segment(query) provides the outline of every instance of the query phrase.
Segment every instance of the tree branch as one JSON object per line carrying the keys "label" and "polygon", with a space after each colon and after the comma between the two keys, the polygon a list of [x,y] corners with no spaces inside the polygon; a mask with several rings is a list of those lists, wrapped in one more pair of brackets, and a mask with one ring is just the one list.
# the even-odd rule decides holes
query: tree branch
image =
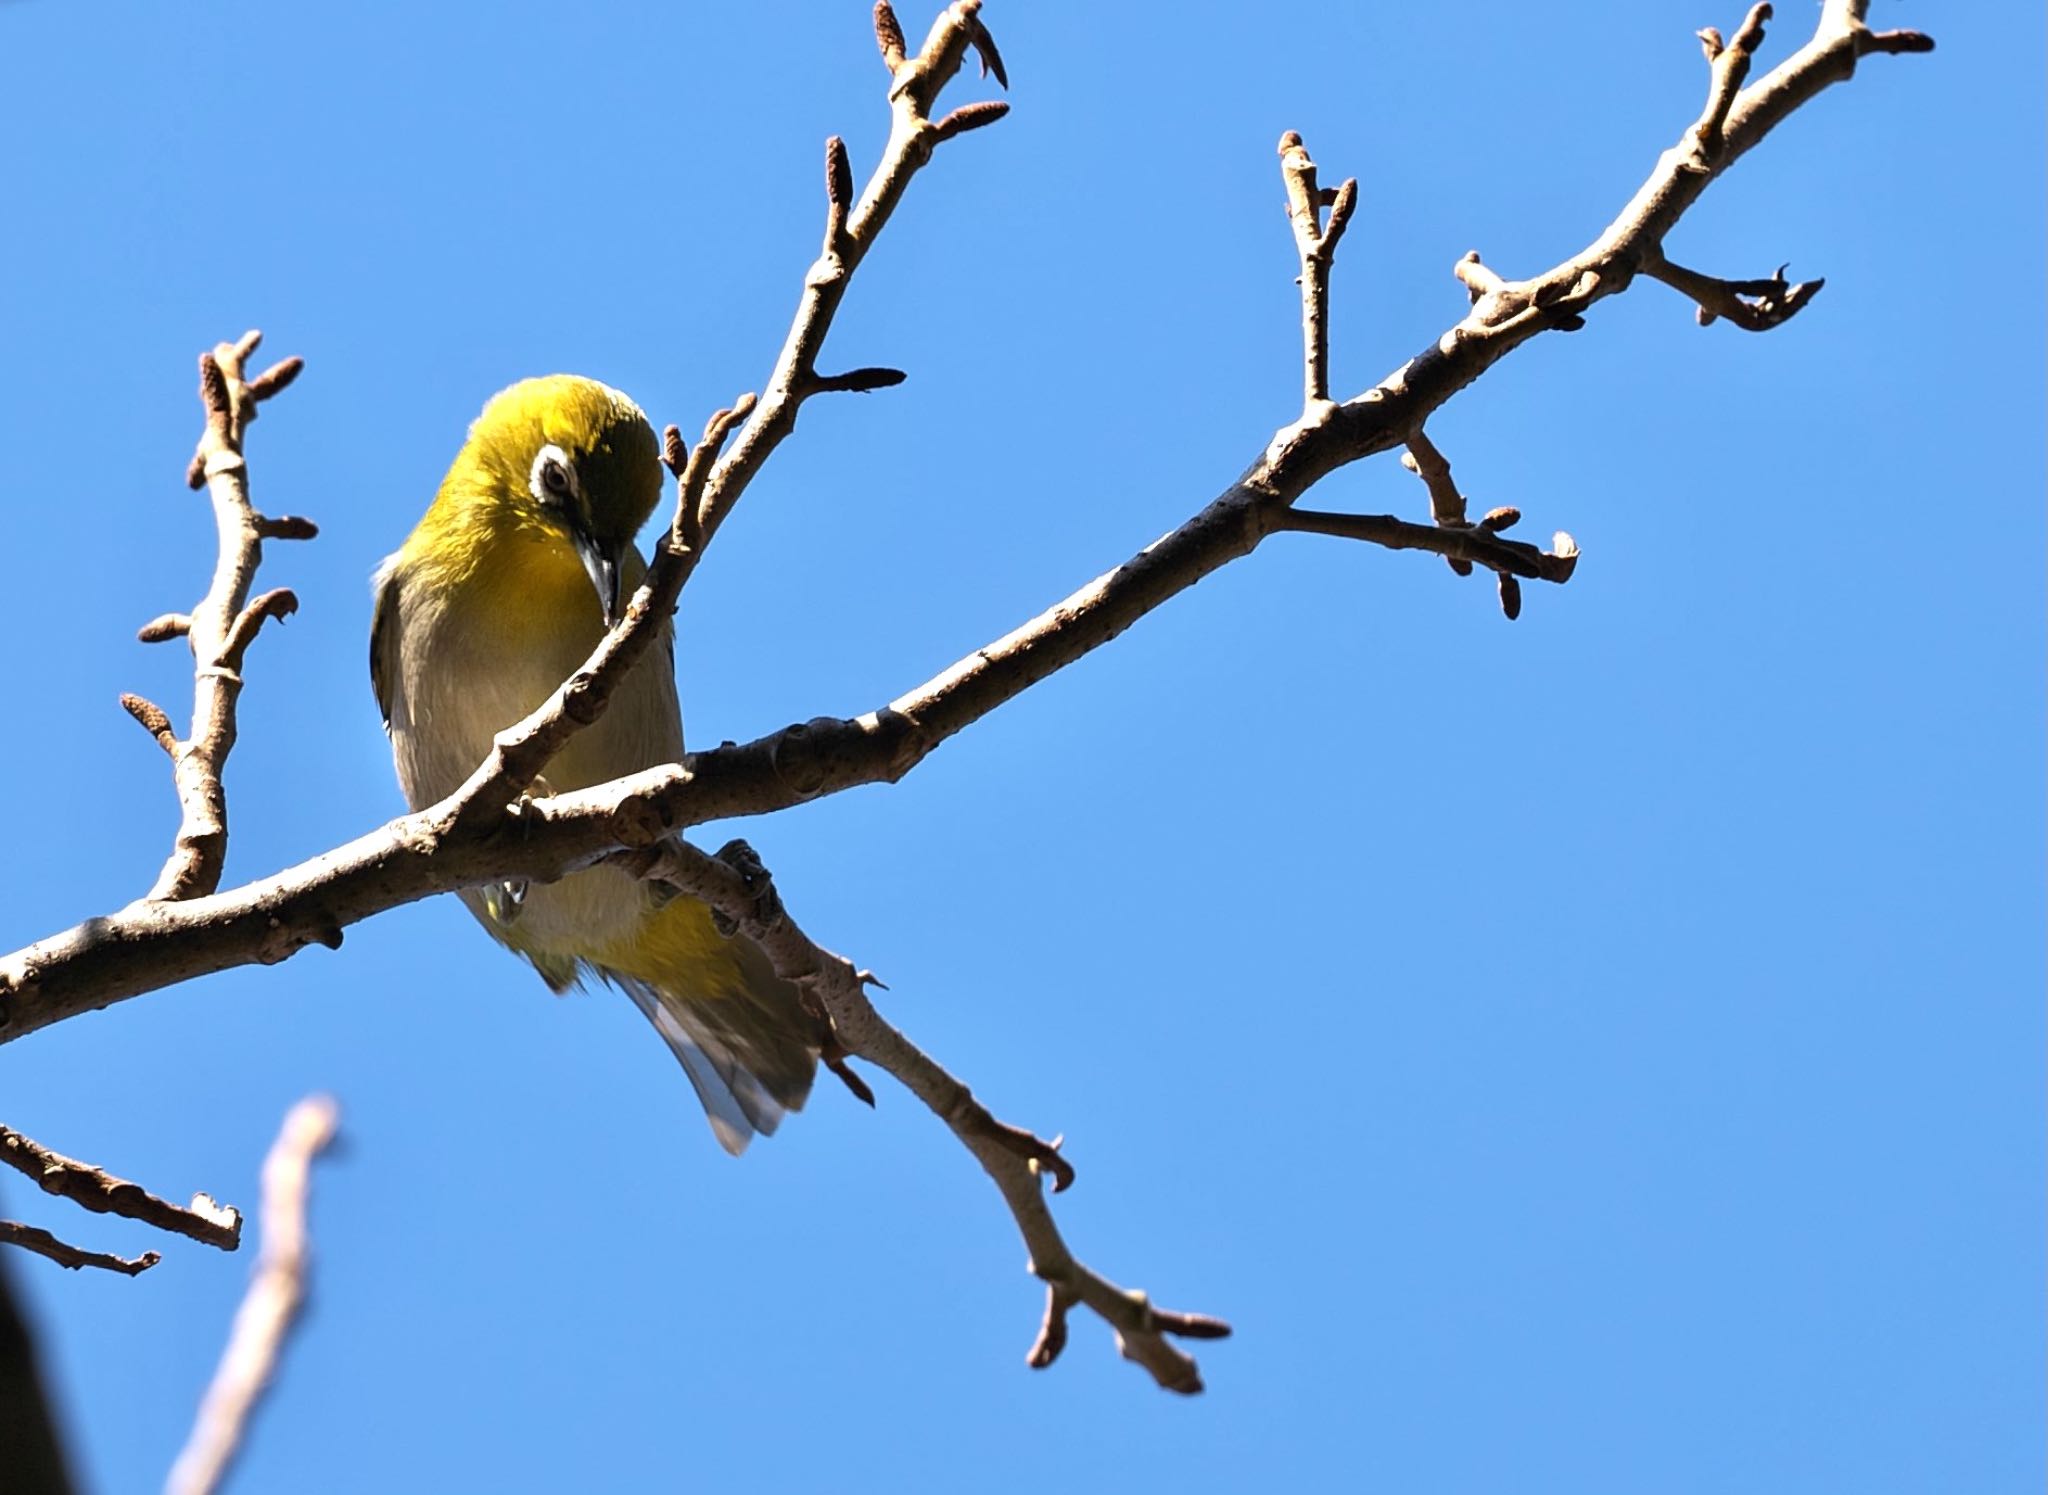
{"label": "tree branch", "polygon": [[[1282,174],[1299,257],[1304,345],[1304,414],[1329,401],[1329,289],[1335,251],[1357,203],[1357,179],[1348,179],[1332,194],[1317,187],[1315,166],[1299,133],[1288,130],[1279,141]],[[1321,209],[1330,207],[1327,224],[1321,219]]]}
{"label": "tree branch", "polygon": [[88,1266],[134,1276],[158,1264],[162,1257],[156,1251],[146,1251],[139,1257],[130,1259],[111,1254],[91,1251],[72,1246],[45,1230],[19,1222],[0,1220],[0,1244],[12,1245],[42,1256],[68,1269],[77,1270]]}
{"label": "tree branch", "polygon": [[244,383],[244,366],[262,340],[254,329],[234,344],[223,343],[200,358],[200,395],[206,414],[205,428],[187,473],[188,486],[208,488],[219,537],[219,557],[209,589],[191,615],[167,614],[144,626],[137,636],[146,643],[187,636],[195,659],[193,726],[189,738],[177,740],[163,711],[138,697],[123,695],[122,703],[171,755],[182,817],[172,853],[147,897],[156,902],[203,896],[217,889],[224,867],[228,829],[222,773],[236,738],[236,704],[242,687],[241,668],[248,645],[265,618],[281,619],[297,608],[296,598],[287,590],[273,591],[249,605],[248,594],[261,558],[263,537],[311,538],[316,529],[304,519],[272,521],[257,513],[250,500],[243,447],[247,424],[255,419],[259,404],[288,387],[303,367],[302,359],[288,358]]}
{"label": "tree branch", "polygon": [[1746,331],[1757,332],[1769,330],[1790,319],[1819,293],[1825,283],[1822,279],[1788,284],[1782,264],[1771,278],[1730,281],[1701,274],[1676,265],[1660,256],[1644,259],[1644,272],[1690,297],[1698,304],[1697,319],[1702,327],[1724,318]]}
{"label": "tree branch", "polygon": [[[968,46],[980,47],[985,63],[996,55],[978,18],[980,0],[956,0],[937,19],[923,48],[914,56],[903,55],[900,26],[885,0],[874,11],[878,41],[891,73],[891,130],[884,154],[857,203],[850,202],[852,177],[842,140],[827,141],[827,213],[823,253],[809,269],[793,323],[759,402],[750,394],[713,418],[692,462],[677,466],[680,436],[665,440],[665,453],[678,481],[677,517],[624,615],[583,666],[539,709],[498,737],[493,753],[456,795],[458,821],[471,827],[491,824],[519,797],[574,734],[603,714],[614,687],[658,635],[702,553],[756,474],[795,425],[802,404],[815,393],[882,388],[902,378],[895,370],[863,369],[849,375],[819,376],[815,364],[851,278],[915,176],[942,140],[972,125],[943,131],[927,117],[939,93],[958,71]],[[727,435],[743,419],[745,423],[732,450],[719,457]],[[990,124],[1000,115],[984,109],[974,123]]]}
{"label": "tree branch", "polygon": [[1733,101],[1718,161],[1702,173],[1682,149],[1669,150],[1624,211],[1588,249],[1530,281],[1499,283],[1480,294],[1467,316],[1365,394],[1278,431],[1244,474],[1187,523],[1024,624],[887,704],[853,718],[823,718],[527,807],[519,836],[496,835],[506,816],[458,825],[462,795],[391,822],[325,855],[225,893],[179,903],[132,905],[0,957],[0,1042],[127,998],[235,966],[282,961],[311,943],[334,945],[345,925],[432,894],[513,878],[549,881],[625,846],[649,846],[665,835],[711,819],[765,814],[857,785],[899,779],[946,739],[1112,638],[1167,600],[1285,527],[1284,511],[1316,482],[1342,465],[1411,442],[1425,417],[1567,311],[1616,293],[1711,180],[1804,102],[1850,75],[1863,52],[1925,50],[1863,29],[1859,5],[1832,3],[1812,41]]}
{"label": "tree branch", "polygon": [[[1860,0],[1828,0],[1814,39],[1762,79],[1739,90],[1714,85],[1710,131],[1689,127],[1611,224],[1582,252],[1528,280],[1508,280],[1470,256],[1457,267],[1472,304],[1456,323],[1372,388],[1340,404],[1327,399],[1327,267],[1356,195],[1333,197],[1325,225],[1305,146],[1281,163],[1304,266],[1305,407],[1300,418],[1273,435],[1240,477],[1186,523],[1028,622],[880,708],[846,719],[824,717],[585,790],[516,803],[555,750],[603,709],[611,684],[655,636],[695,562],[811,395],[862,382],[817,373],[816,358],[851,275],[946,129],[929,112],[971,45],[1001,80],[1001,64],[970,0],[945,10],[914,57],[886,4],[876,7],[877,41],[891,75],[891,134],[881,162],[856,202],[842,146],[828,147],[825,241],[759,405],[722,414],[690,455],[672,435],[667,454],[678,475],[678,516],[625,620],[541,710],[501,736],[491,757],[456,795],[304,864],[223,894],[133,905],[0,958],[0,1042],[122,999],[236,965],[279,962],[311,943],[336,944],[345,925],[429,894],[511,879],[545,882],[627,849],[661,850],[675,833],[709,820],[769,813],[858,785],[899,779],[949,737],[1108,641],[1175,595],[1282,531],[1307,531],[1432,552],[1495,570],[1510,617],[1520,608],[1519,577],[1564,581],[1577,557],[1567,536],[1549,553],[1499,537],[1513,510],[1467,526],[1445,462],[1421,433],[1428,417],[1502,358],[1544,331],[1580,328],[1593,305],[1664,262],[1662,241],[1714,178],[1868,53],[1927,50],[1918,33],[1870,33]],[[1219,1322],[1162,1313],[1079,1267],[1052,1228],[1033,1176],[1025,1193],[1017,1159],[1057,1169],[1047,1145],[997,1124],[966,1091],[874,1014],[845,963],[818,950],[784,917],[772,928],[755,912],[761,934],[809,983],[842,1031],[839,1042],[889,1068],[946,1120],[1002,1187],[1048,1286],[1048,1308],[1033,1364],[1056,1356],[1075,1302],[1106,1317],[1162,1384],[1191,1388],[1192,1364],[1162,1337],[1223,1332]],[[1295,510],[1295,502],[1338,467],[1405,445],[1431,490],[1433,524]],[[246,603],[246,577],[231,606],[209,624],[224,641]],[[952,115],[954,136],[997,116],[984,109]],[[1761,10],[1737,38],[1746,55],[1760,42]],[[677,879],[712,875],[678,851]],[[739,894],[704,882],[714,906]],[[746,423],[718,455],[738,417]]]}
{"label": "tree branch", "polygon": [[166,1482],[166,1495],[204,1495],[216,1489],[242,1447],[253,1408],[274,1377],[280,1355],[304,1301],[310,1252],[306,1224],[306,1205],[311,1162],[334,1140],[339,1112],[332,1098],[315,1095],[299,1102],[288,1114],[263,1166],[261,1248],[250,1287],[236,1314],[226,1351],[200,1406],[195,1425]]}
{"label": "tree branch", "polygon": [[744,840],[729,843],[714,857],[671,839],[630,860],[635,873],[705,902],[768,954],[778,972],[824,1010],[844,1051],[882,1067],[920,1099],[974,1156],[1002,1193],[1028,1250],[1030,1270],[1048,1285],[1047,1322],[1027,1359],[1035,1369],[1051,1365],[1065,1341],[1064,1318],[1070,1305],[1082,1304],[1111,1324],[1123,1355],[1143,1366],[1163,1389],[1192,1394],[1203,1388],[1196,1366],[1168,1337],[1221,1338],[1231,1331],[1221,1319],[1157,1309],[1142,1293],[1121,1289],[1077,1260],[1059,1231],[1040,1184],[1049,1175],[1056,1193],[1071,1185],[1075,1172],[1053,1144],[999,1121],[965,1086],[880,1015],[866,994],[872,978],[844,958],[815,944],[788,914],[765,867]]}
{"label": "tree branch", "polygon": [[61,1155],[6,1127],[0,1125],[0,1160],[35,1181],[47,1193],[68,1199],[90,1212],[115,1214],[230,1252],[239,1247],[242,1216],[234,1208],[222,1206],[205,1193],[195,1194],[190,1205],[182,1208],[89,1164]]}

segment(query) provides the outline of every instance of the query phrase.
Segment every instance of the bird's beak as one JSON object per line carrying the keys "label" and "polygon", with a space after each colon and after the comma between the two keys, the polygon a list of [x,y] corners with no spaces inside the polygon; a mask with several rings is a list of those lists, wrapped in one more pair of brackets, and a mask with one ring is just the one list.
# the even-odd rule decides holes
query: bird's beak
{"label": "bird's beak", "polygon": [[623,547],[617,543],[605,544],[579,533],[574,537],[577,551],[599,598],[604,624],[608,630],[616,624],[623,610],[621,592],[622,570],[620,560]]}

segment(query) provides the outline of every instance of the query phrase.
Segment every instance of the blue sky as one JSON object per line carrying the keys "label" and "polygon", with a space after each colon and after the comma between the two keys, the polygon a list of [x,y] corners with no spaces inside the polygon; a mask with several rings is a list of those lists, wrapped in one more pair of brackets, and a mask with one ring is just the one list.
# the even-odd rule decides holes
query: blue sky
{"label": "blue sky", "polygon": [[[720,1154],[664,1046],[615,995],[555,1000],[445,900],[398,910],[290,963],[161,992],[0,1049],[0,1120],[174,1195],[205,1187],[246,1206],[277,1120],[310,1089],[340,1095],[348,1141],[316,1178],[317,1297],[240,1472],[243,1490],[1362,1488],[1435,1491],[2032,1491],[2042,1481],[2042,15],[1878,0],[1877,21],[1935,31],[1933,58],[1871,60],[1717,184],[1667,247],[1708,272],[1828,277],[1812,308],[1767,337],[1694,326],[1688,304],[1649,282],[1500,366],[1431,425],[1469,493],[1577,535],[1587,557],[1568,588],[1532,588],[1518,624],[1432,558],[1283,535],[948,746],[908,779],[746,826],[809,930],[888,979],[887,1011],[1014,1122],[1065,1135],[1081,1179],[1060,1210],[1078,1249],[1109,1275],[1239,1328],[1202,1352],[1206,1397],[1163,1396],[1086,1321],[1055,1370],[1023,1368],[1040,1301],[1007,1218],[969,1158],[900,1090],[868,1115],[835,1089],[738,1164]],[[140,894],[174,828],[163,759],[114,705],[125,689],[189,710],[185,656],[132,642],[138,623],[197,597],[213,539],[180,477],[196,431],[193,355],[253,324],[310,368],[252,434],[258,503],[320,521],[316,545],[272,547],[263,582],[297,589],[302,613],[258,645],[230,777],[233,877],[258,877],[373,826],[401,807],[364,671],[369,571],[414,522],[483,398],[518,376],[567,369],[608,379],[685,428],[765,376],[821,227],[820,142],[834,131],[869,165],[886,124],[864,5],[96,6],[0,7],[0,394],[11,804],[0,946],[10,948]],[[1696,27],[1741,14],[1601,0],[1495,8],[1211,5],[1090,7],[991,2],[1016,112],[941,153],[861,274],[826,361],[908,369],[901,390],[816,403],[727,529],[682,606],[681,693],[696,742],[879,705],[1183,520],[1240,470],[1299,399],[1294,265],[1272,146],[1288,127],[1363,195],[1337,266],[1335,384],[1361,390],[1457,318],[1456,256],[1528,274],[1591,239],[1701,103]],[[92,1488],[151,1489],[181,1441],[250,1263],[180,1243],[134,1282],[16,1260]],[[1421,487],[1386,457],[1333,475],[1314,504],[1426,515]],[[0,1180],[6,1210],[109,1249],[162,1244]],[[1765,61],[1795,46],[1817,7],[1783,4]]]}

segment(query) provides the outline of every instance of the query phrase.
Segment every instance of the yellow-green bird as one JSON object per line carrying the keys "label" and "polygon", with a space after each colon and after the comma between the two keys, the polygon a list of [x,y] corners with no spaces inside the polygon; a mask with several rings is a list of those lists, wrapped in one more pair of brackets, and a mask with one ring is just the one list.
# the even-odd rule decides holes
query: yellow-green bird
{"label": "yellow-green bird", "polygon": [[[370,664],[403,792],[415,810],[447,796],[484,760],[496,734],[534,710],[585,660],[638,585],[646,567],[633,541],[665,487],[657,437],[641,409],[620,392],[587,378],[558,375],[516,383],[487,402],[419,525],[376,574]],[[593,975],[624,990],[655,1025],[685,1068],[722,1146],[735,1154],[805,1102],[822,1035],[794,989],[743,936],[721,937],[706,906],[684,897],[663,900],[622,870],[598,866],[530,890],[513,884],[459,895],[492,936],[528,960],[557,993]],[[660,648],[647,651],[620,684],[602,718],[576,736],[550,765],[536,794],[575,790],[682,757],[683,741],[669,625]]]}

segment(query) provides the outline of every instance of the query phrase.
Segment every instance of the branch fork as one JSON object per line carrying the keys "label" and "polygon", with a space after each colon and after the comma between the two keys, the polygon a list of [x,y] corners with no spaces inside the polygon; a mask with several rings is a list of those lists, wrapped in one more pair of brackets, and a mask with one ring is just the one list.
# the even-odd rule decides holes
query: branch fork
{"label": "branch fork", "polygon": [[1278,145],[1289,216],[1299,253],[1304,347],[1304,413],[1329,403],[1329,291],[1335,253],[1357,203],[1358,182],[1350,177],[1334,191],[1318,187],[1316,169],[1299,132],[1287,131]]}
{"label": "branch fork", "polygon": [[261,333],[253,330],[234,343],[222,343],[198,361],[205,427],[187,472],[188,486],[209,491],[219,539],[219,557],[209,590],[191,614],[162,614],[137,632],[143,643],[187,638],[195,660],[193,724],[189,736],[178,739],[162,709],[137,695],[122,695],[121,704],[169,754],[182,815],[173,850],[147,897],[152,903],[201,897],[217,889],[224,868],[228,830],[223,772],[236,738],[236,713],[245,655],[265,620],[282,620],[297,609],[297,598],[285,588],[248,600],[265,538],[312,539],[318,531],[311,521],[294,516],[273,519],[259,513],[250,501],[244,445],[247,428],[262,404],[286,389],[303,369],[303,360],[291,356],[244,380],[245,366],[261,342]]}

